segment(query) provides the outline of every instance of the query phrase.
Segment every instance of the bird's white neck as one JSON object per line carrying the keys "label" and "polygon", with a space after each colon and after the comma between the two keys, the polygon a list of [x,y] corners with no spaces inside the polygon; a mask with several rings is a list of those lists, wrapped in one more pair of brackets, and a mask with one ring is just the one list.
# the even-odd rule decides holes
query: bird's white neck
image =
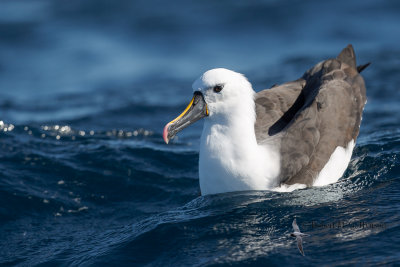
{"label": "bird's white neck", "polygon": [[280,164],[280,160],[278,151],[274,146],[262,145],[258,145],[255,134],[254,125],[256,117],[254,100],[252,98],[247,101],[242,101],[240,105],[235,104],[234,108],[229,108],[230,112],[225,112],[220,115],[211,116],[205,120],[201,141],[199,166],[200,186],[203,195],[210,194],[244,190],[255,190],[268,189],[274,186],[274,182],[279,174]]}

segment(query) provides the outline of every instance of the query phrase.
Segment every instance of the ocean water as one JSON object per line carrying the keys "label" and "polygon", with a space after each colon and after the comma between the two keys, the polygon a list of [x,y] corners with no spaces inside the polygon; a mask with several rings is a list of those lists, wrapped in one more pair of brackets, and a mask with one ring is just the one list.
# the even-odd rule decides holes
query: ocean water
{"label": "ocean water", "polygon": [[[400,2],[392,1],[256,1],[117,1],[95,0],[80,1],[22,0],[2,0],[0,8],[0,265],[21,266],[192,266],[377,265],[400,265],[400,74]],[[355,48],[359,64],[372,63],[363,73],[367,87],[368,102],[365,108],[361,129],[350,165],[343,178],[329,186],[298,190],[288,193],[264,191],[237,192],[200,197],[198,178],[199,139],[202,126],[201,121],[186,129],[167,146],[162,139],[163,126],[181,112],[192,96],[191,83],[207,69],[218,67],[230,68],[246,75],[256,91],[300,77],[304,71],[323,59],[334,57],[350,42]],[[304,239],[305,258],[300,254],[291,233],[291,224],[295,216],[302,231],[310,235]]]}

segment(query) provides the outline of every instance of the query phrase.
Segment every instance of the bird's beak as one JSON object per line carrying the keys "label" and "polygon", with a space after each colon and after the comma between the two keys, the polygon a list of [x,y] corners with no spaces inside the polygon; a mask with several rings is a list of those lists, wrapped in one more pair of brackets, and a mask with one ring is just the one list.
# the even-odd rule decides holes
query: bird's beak
{"label": "bird's beak", "polygon": [[164,141],[168,144],[170,139],[172,139],[178,132],[197,121],[202,118],[209,115],[208,109],[203,94],[199,91],[195,91],[192,99],[189,104],[183,112],[176,118],[167,124],[164,128],[163,133],[163,137]]}

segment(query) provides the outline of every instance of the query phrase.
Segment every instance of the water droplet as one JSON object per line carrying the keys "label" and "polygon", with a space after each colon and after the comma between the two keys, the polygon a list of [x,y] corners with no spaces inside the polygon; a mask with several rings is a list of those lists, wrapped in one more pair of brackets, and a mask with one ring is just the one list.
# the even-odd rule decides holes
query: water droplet
{"label": "water droplet", "polygon": [[72,129],[68,126],[63,126],[60,128],[60,132],[67,133],[69,133],[71,130]]}
{"label": "water droplet", "polygon": [[81,207],[77,210],[80,211],[88,210],[88,207],[86,206],[82,206],[84,207]]}

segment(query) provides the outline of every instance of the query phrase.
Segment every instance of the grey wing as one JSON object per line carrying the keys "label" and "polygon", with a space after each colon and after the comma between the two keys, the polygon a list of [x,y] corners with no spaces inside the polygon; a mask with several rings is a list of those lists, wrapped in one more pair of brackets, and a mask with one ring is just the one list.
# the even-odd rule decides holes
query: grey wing
{"label": "grey wing", "polygon": [[[324,61],[318,64],[305,73],[302,78],[297,81],[257,93],[256,102],[257,119],[255,127],[257,140],[261,144],[275,135],[279,135],[281,159],[281,169],[280,182],[287,184],[301,183],[311,186],[319,173],[328,161],[331,155],[337,146],[346,147],[351,140],[355,141],[358,135],[362,112],[366,100],[365,87],[363,79],[356,69],[355,56],[352,46],[347,46],[337,58]],[[269,104],[266,109],[264,105],[268,102],[267,98],[274,94],[279,94],[281,99],[272,98],[274,105]],[[265,122],[264,118],[271,119],[269,123]],[[274,89],[275,92],[265,93]],[[262,127],[264,132],[260,133]]]}
{"label": "grey wing", "polygon": [[300,94],[306,82],[305,80],[301,78],[295,81],[272,87],[272,88],[257,93],[255,98],[256,110],[256,115],[257,117],[255,125],[255,132],[258,144],[261,144],[270,140],[272,136],[279,132],[277,125],[283,128],[291,120],[285,121],[285,119],[290,109]]}
{"label": "grey wing", "polygon": [[294,230],[294,232],[299,232],[300,234],[300,230],[297,224],[296,219],[294,219],[292,223],[292,226]]}
{"label": "grey wing", "polygon": [[302,244],[302,238],[300,236],[296,236],[297,244],[299,250],[302,255],[305,256],[305,255]]}

